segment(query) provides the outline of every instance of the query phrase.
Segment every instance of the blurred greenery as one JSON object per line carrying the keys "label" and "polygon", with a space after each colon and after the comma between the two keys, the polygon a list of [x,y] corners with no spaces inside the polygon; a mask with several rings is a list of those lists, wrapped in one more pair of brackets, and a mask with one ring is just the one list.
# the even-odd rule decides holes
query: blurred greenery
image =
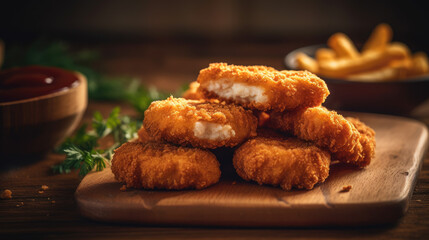
{"label": "blurred greenery", "polygon": [[[122,144],[137,136],[137,132],[144,117],[144,112],[149,106],[152,101],[166,99],[170,94],[159,91],[155,88],[142,85],[139,79],[127,76],[109,76],[96,71],[92,65],[100,58],[100,54],[93,50],[85,50],[73,51],[65,41],[51,41],[44,39],[40,39],[27,46],[6,46],[3,69],[32,65],[51,66],[79,72],[86,76],[88,83],[88,98],[94,100],[123,101],[128,102],[140,115],[140,120],[131,119],[127,116],[120,116],[120,108],[114,108],[106,120],[99,112],[95,112],[92,121],[92,129],[88,130],[85,124],[78,129],[73,136],[66,139],[55,151],[66,155],[66,159],[61,163],[52,167],[55,173],[67,173],[75,169],[79,170],[80,176],[84,176],[93,169],[100,171],[109,164],[114,150]],[[113,136],[114,143],[106,149],[100,149],[98,141],[107,136]],[[181,96],[188,86],[181,87],[173,96]]]}
{"label": "blurred greenery", "polygon": [[[100,53],[94,50],[82,50],[76,51],[72,50],[69,44],[64,41],[58,40],[50,40],[41,38],[28,45],[24,46],[18,45],[6,46],[3,69],[33,65],[51,66],[80,72],[87,77],[88,85],[88,93],[89,99],[96,100],[119,101],[125,101],[133,106],[143,119],[144,112],[152,101],[167,98],[170,94],[159,91],[153,87],[142,86],[140,79],[128,76],[111,76],[98,72],[93,68],[93,64],[100,59]],[[187,85],[171,95],[180,96],[186,90]]]}

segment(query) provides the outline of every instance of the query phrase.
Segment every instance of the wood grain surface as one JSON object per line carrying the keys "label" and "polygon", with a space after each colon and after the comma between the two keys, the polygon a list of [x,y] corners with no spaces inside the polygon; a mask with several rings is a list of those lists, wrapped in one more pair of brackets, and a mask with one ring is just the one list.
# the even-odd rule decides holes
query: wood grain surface
{"label": "wood grain surface", "polygon": [[[81,180],[76,172],[62,175],[56,175],[52,173],[51,166],[64,160],[64,155],[50,154],[38,161],[34,162],[15,163],[11,162],[6,166],[2,161],[0,176],[0,189],[10,189],[13,193],[12,199],[0,200],[0,235],[5,239],[70,239],[281,239],[288,238],[311,239],[363,239],[424,239],[429,233],[429,153],[425,156],[423,165],[406,214],[396,223],[392,224],[373,226],[345,227],[301,227],[271,228],[264,227],[258,228],[218,227],[187,227],[177,226],[161,227],[154,224],[141,225],[129,224],[119,224],[94,221],[82,216],[78,210],[74,194]],[[87,112],[84,117],[84,122],[89,122],[94,111],[98,110],[106,116],[114,106],[120,105],[124,114],[134,114],[131,108],[124,104],[92,102],[88,106]],[[48,185],[49,189],[39,194],[42,185]]]}
{"label": "wood grain surface", "polygon": [[[110,169],[90,174],[83,179],[76,192],[76,199],[80,210],[83,215],[97,220],[123,222],[180,225],[249,226],[320,226],[369,225],[395,222],[406,212],[416,179],[423,159],[423,155],[428,144],[428,131],[424,125],[413,120],[388,116],[367,114],[347,114],[359,118],[375,130],[377,145],[375,158],[369,167],[359,170],[338,164],[332,165],[329,178],[322,184],[309,191],[301,190],[284,191],[278,188],[263,186],[242,181],[231,171],[223,171],[223,176],[218,184],[201,191],[154,191],[136,190],[120,191],[121,184],[116,181]],[[224,168],[231,167],[231,159],[220,159]],[[354,187],[348,192],[342,193],[340,189],[348,184]]]}

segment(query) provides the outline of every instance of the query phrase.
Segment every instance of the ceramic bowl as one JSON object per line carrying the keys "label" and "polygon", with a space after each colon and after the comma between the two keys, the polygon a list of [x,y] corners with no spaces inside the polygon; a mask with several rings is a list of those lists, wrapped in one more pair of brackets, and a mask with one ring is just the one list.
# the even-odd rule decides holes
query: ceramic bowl
{"label": "ceramic bowl", "polygon": [[85,77],[81,74],[76,72],[78,79],[78,84],[71,88],[41,96],[27,99],[0,103],[0,150],[2,157],[13,158],[36,158],[45,154],[50,151],[68,136],[72,133],[79,123],[87,106],[87,82]]}
{"label": "ceramic bowl", "polygon": [[[363,82],[340,79],[328,78],[323,76],[319,76],[327,83],[330,93],[324,105],[329,108],[337,110],[342,110],[391,114],[400,115],[407,115],[411,114],[413,110],[429,99],[429,75],[399,81],[377,82],[376,80],[369,82]],[[295,59],[295,55],[300,52],[306,53],[308,55],[314,57],[315,53],[318,48],[327,47],[326,45],[321,44],[304,47],[294,50],[287,55],[284,60],[285,65],[288,70],[298,70]]]}

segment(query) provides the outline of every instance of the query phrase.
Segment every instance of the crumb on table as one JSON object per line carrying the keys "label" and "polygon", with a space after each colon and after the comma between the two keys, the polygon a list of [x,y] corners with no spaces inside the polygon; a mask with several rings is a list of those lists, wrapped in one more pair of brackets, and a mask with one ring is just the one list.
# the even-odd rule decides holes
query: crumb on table
{"label": "crumb on table", "polygon": [[43,194],[45,192],[41,190],[38,191],[39,194]]}
{"label": "crumb on table", "polygon": [[121,186],[120,191],[126,191],[127,189],[126,185],[122,185],[122,188]]}
{"label": "crumb on table", "polygon": [[3,199],[11,199],[12,197],[12,191],[8,189],[6,189],[1,193],[0,198]]}
{"label": "crumb on table", "polygon": [[50,188],[46,185],[42,185],[41,188],[41,190],[45,191],[49,189]]}
{"label": "crumb on table", "polygon": [[343,186],[342,190],[339,192],[349,192],[352,188],[352,186],[350,185],[347,185]]}

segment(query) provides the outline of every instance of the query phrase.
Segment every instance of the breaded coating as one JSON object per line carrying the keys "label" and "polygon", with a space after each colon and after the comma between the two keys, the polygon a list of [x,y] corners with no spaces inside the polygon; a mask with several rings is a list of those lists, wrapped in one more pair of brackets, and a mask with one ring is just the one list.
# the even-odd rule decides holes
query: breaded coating
{"label": "breaded coating", "polygon": [[138,134],[138,138],[140,142],[145,143],[149,141],[154,141],[155,139],[148,134],[143,125],[138,131],[137,134]]}
{"label": "breaded coating", "polygon": [[221,174],[219,167],[219,163],[214,154],[207,150],[176,146],[171,144],[151,141],[144,143],[137,141],[124,143],[122,146],[115,150],[112,162],[112,171],[118,181],[125,183],[128,187],[150,189],[173,189],[177,190],[184,189],[200,189],[205,188],[218,182]]}
{"label": "breaded coating", "polygon": [[369,165],[371,161],[371,159],[373,159],[375,155],[376,142],[375,137],[375,131],[371,128],[359,120],[360,119],[350,117],[346,117],[347,120],[354,125],[354,127],[358,130],[361,135],[360,139],[359,140],[361,144],[363,149],[364,157],[362,161],[362,165],[365,166]]}
{"label": "breaded coating", "polygon": [[254,110],[253,112],[256,117],[257,115],[258,121],[258,127],[263,127],[269,119],[269,117],[270,117],[268,113],[259,111],[258,110]]}
{"label": "breaded coating", "polygon": [[186,99],[195,100],[205,99],[202,93],[198,89],[200,85],[197,81],[192,81],[194,82],[191,82],[188,89],[183,93],[182,97]]}
{"label": "breaded coating", "polygon": [[12,191],[8,189],[5,189],[0,195],[0,199],[11,199],[12,197]]}
{"label": "breaded coating", "polygon": [[247,181],[252,180],[258,182],[260,185],[267,184],[279,186],[285,190],[290,190],[292,187],[300,189],[312,189],[315,184],[323,182],[329,176],[330,154],[327,150],[323,150],[311,143],[300,140],[296,138],[274,137],[261,137],[257,137],[249,140],[238,148],[234,154],[233,161],[237,174]]}
{"label": "breaded coating", "polygon": [[360,167],[364,167],[370,164],[371,160],[374,156],[375,142],[374,131],[359,121],[353,120],[349,121],[341,115],[334,111],[330,111],[323,107],[315,107],[297,111],[280,113],[272,112],[268,121],[267,126],[296,136],[301,139],[314,142],[318,146],[328,149],[332,154],[332,159],[335,160]]}
{"label": "breaded coating", "polygon": [[163,140],[174,144],[183,145],[189,145],[202,148],[233,147],[256,135],[257,119],[250,110],[246,110],[240,106],[217,101],[195,100],[188,100],[181,98],[175,98],[171,97],[165,100],[153,102],[145,112],[144,126],[148,134],[158,140]]}
{"label": "breaded coating", "polygon": [[257,136],[259,137],[272,138],[276,138],[289,137],[281,132],[277,131],[273,129],[268,128],[264,128],[262,127],[257,129]]}
{"label": "breaded coating", "polygon": [[213,63],[207,68],[201,70],[197,80],[200,84],[200,90],[206,98],[214,98],[235,103],[248,108],[264,111],[272,110],[281,112],[287,110],[317,106],[321,105],[329,94],[329,91],[324,81],[308,71],[278,71],[272,68],[264,66],[247,66],[229,65],[225,63]]}

